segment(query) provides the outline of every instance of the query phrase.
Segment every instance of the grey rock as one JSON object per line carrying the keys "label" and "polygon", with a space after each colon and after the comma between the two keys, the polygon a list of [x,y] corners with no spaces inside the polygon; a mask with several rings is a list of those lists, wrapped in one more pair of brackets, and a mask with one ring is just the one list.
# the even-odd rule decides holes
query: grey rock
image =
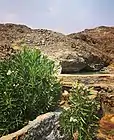
{"label": "grey rock", "polygon": [[59,122],[59,118],[61,113],[61,111],[55,111],[57,112],[52,112],[44,114],[39,116],[34,120],[29,122],[29,124],[20,130],[14,133],[10,134],[6,136],[1,137],[0,140],[16,140],[18,136],[18,140],[67,140],[67,136],[65,134],[61,134]]}
{"label": "grey rock", "polygon": [[63,133],[61,136],[60,132],[59,128],[60,130],[59,121],[58,122],[59,118],[61,112],[52,112],[54,113],[50,113],[46,119],[44,117],[43,121],[40,122],[35,124],[35,125],[28,130],[26,134],[23,138],[23,140],[65,140],[65,136]]}

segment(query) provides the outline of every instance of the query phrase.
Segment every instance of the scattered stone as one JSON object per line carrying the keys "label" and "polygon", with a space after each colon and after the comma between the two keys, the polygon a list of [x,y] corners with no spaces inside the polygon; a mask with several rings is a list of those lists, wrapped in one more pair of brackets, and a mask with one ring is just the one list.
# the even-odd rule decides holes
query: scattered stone
{"label": "scattered stone", "polygon": [[63,100],[68,100],[70,92],[69,94],[68,91],[64,90],[64,93],[63,91],[62,96]]}

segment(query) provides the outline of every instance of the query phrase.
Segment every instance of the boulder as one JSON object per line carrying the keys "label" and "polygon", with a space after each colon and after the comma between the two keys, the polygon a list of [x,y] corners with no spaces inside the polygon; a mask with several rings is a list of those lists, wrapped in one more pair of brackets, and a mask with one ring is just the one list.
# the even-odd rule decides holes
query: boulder
{"label": "boulder", "polygon": [[99,127],[100,125],[98,132],[99,132],[97,136],[97,139],[100,140],[114,140],[114,114],[105,114],[101,119],[99,122]]}
{"label": "boulder", "polygon": [[59,121],[59,117],[61,113],[61,111],[55,111],[57,112],[52,112],[44,114],[39,116],[34,120],[30,122],[29,123],[29,124],[20,130],[14,133],[1,137],[0,140],[65,140],[68,138],[64,135],[66,134],[61,134],[60,130]]}

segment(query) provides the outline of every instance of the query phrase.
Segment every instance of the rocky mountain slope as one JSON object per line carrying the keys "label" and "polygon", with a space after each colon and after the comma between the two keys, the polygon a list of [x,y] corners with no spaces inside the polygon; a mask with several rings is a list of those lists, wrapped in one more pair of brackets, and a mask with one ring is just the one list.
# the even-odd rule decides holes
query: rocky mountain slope
{"label": "rocky mountain slope", "polygon": [[[97,40],[99,47],[96,43],[97,33],[96,34],[96,38],[92,38],[92,32],[91,32],[87,30],[81,33],[79,33],[71,35],[66,36],[66,35],[49,30],[43,29],[32,29],[24,25],[8,24],[0,24],[0,59],[3,59],[9,56],[10,56],[10,54],[15,52],[14,48],[19,47],[25,44],[30,47],[34,47],[34,46],[39,49],[45,54],[49,57],[57,61],[61,64],[63,73],[73,73],[81,71],[97,71],[109,65],[109,64],[112,60],[112,59],[108,54],[107,56],[107,51],[102,51],[102,49],[99,49],[100,43],[103,44],[104,40],[103,39],[99,41]],[[111,45],[109,44],[110,47],[112,52],[111,53],[113,57],[113,50],[112,43]],[[90,40],[88,41],[85,39],[83,38],[86,38]],[[95,36],[94,31],[93,32],[93,36]],[[88,34],[84,32],[90,32]],[[112,35],[112,40],[114,41],[113,37]],[[103,30],[101,33],[102,38],[102,34]],[[78,36],[79,37],[74,37],[74,36]],[[108,38],[108,34],[106,37]],[[96,45],[97,47],[95,47],[95,43]],[[108,44],[108,42],[105,43]]]}
{"label": "rocky mountain slope", "polygon": [[83,31],[82,32],[69,34],[68,37],[70,37],[77,40],[77,39],[81,39],[89,44],[93,45],[96,48],[102,51],[111,57],[113,60],[114,62],[114,27],[99,26],[101,27],[97,27],[92,29],[86,29]]}

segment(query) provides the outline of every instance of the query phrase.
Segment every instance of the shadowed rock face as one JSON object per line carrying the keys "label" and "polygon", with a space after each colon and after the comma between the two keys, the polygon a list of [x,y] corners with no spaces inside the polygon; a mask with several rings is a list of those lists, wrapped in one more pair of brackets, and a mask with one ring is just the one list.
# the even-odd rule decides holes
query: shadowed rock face
{"label": "shadowed rock face", "polygon": [[[62,67],[62,73],[73,73],[78,72],[82,70],[93,71],[97,71],[108,65],[110,61],[110,59],[106,54],[99,50],[94,47],[94,45],[87,42],[84,39],[80,38],[76,39],[72,39],[72,38],[67,36],[60,33],[54,32],[50,30],[42,29],[31,29],[26,26],[22,25],[8,24],[0,24],[0,59],[3,58],[7,57],[7,54],[10,55],[12,47],[15,48],[15,46],[20,46],[24,44],[25,44],[30,47],[34,47],[34,46],[39,49],[46,55],[50,58],[55,59],[53,60],[59,61]],[[8,51],[7,46],[11,46],[10,47]],[[5,48],[4,50],[4,46],[6,46]]]}

